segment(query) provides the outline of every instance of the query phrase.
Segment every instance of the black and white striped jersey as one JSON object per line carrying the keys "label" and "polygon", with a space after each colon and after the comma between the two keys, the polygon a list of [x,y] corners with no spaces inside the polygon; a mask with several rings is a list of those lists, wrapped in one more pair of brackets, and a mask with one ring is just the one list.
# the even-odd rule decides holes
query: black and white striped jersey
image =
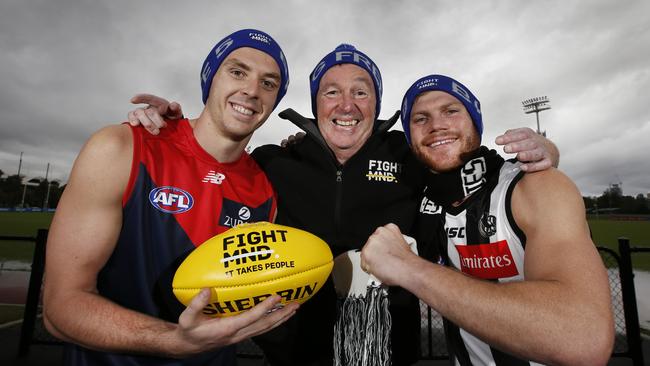
{"label": "black and white striped jersey", "polygon": [[[444,208],[444,226],[447,239],[446,245],[441,251],[449,265],[466,274],[481,279],[500,282],[519,281],[524,280],[524,254],[526,239],[524,234],[515,223],[511,209],[511,197],[515,186],[524,173],[519,170],[520,163],[505,161],[499,171],[498,180],[472,195],[468,200],[458,207]],[[452,364],[462,366],[492,365],[490,366],[536,365],[540,364],[519,359],[496,349],[449,321],[445,319],[445,330],[448,349]],[[421,207],[428,207],[430,212],[439,214],[443,212],[436,204],[422,202]]]}

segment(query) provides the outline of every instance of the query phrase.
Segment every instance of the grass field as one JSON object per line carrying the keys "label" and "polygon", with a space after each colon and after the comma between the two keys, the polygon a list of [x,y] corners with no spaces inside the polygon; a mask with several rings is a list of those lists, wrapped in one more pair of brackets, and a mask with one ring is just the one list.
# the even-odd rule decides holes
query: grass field
{"label": "grass field", "polygon": [[0,304],[0,324],[2,324],[13,321],[23,318],[24,309],[24,305],[14,305]]}
{"label": "grass field", "polygon": [[[618,253],[617,238],[623,236],[629,238],[632,246],[650,247],[650,221],[619,221],[590,219],[589,223],[594,241],[596,245],[610,248]],[[0,235],[23,236],[35,236],[38,228],[48,228],[52,218],[53,213],[25,212],[0,212]],[[22,242],[0,241],[0,261],[17,260],[27,262],[31,262],[34,243]],[[635,268],[650,271],[650,253],[638,253],[633,255],[633,263]]]}
{"label": "grass field", "polygon": [[[593,219],[588,221],[592,232],[593,241],[596,245],[606,247],[611,249],[618,253],[618,237],[627,237],[630,241],[630,245],[634,247],[650,247],[650,221],[629,221],[597,220]],[[650,253],[633,253],[632,257],[633,267],[636,269],[641,269],[646,271],[650,271]]]}
{"label": "grass field", "polygon": [[[45,228],[49,228],[54,213],[28,212],[0,212],[0,236],[28,236],[35,237],[37,229]],[[26,262],[31,262],[34,246],[33,242],[17,241],[8,241],[0,240],[0,261],[16,260]]]}

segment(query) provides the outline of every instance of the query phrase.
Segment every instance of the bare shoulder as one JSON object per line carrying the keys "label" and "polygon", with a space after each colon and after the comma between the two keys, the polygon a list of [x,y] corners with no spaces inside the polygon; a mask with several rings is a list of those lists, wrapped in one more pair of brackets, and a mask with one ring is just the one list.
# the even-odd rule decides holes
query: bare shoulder
{"label": "bare shoulder", "polygon": [[526,201],[522,203],[539,204],[557,204],[556,199],[562,199],[581,198],[580,192],[571,179],[562,172],[555,168],[549,168],[549,169],[537,172],[525,174],[516,186],[514,194],[519,196]]}
{"label": "bare shoulder", "polygon": [[97,154],[108,153],[119,154],[124,152],[124,150],[129,150],[132,146],[133,140],[129,125],[122,124],[107,126],[95,132],[86,143],[81,153],[99,153]]}
{"label": "bare shoulder", "polygon": [[522,229],[527,228],[540,227],[542,222],[547,225],[553,223],[573,223],[584,221],[585,217],[584,204],[581,194],[570,178],[554,167],[543,171],[525,174],[514,189],[512,199],[512,208],[515,219]]}
{"label": "bare shoulder", "polygon": [[131,162],[133,154],[133,138],[129,126],[123,124],[105,127],[94,133],[84,145],[74,164],[68,184],[70,190],[76,192],[79,183],[96,187],[93,194],[98,194],[99,189],[113,188],[105,193],[112,192],[114,197],[122,191],[127,183],[131,168]]}
{"label": "bare shoulder", "polygon": [[129,125],[114,125],[105,127],[99,130],[92,135],[83,147],[75,165],[80,162],[88,162],[94,166],[93,162],[100,162],[102,161],[111,162],[113,166],[121,161],[113,159],[122,159],[126,158],[130,160],[133,148],[133,139]]}

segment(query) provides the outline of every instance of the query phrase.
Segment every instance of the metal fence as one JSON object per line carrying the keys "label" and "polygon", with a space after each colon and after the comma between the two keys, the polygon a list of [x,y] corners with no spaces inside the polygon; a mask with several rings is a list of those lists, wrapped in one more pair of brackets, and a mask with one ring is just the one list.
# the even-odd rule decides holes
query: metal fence
{"label": "metal fence", "polygon": [[32,259],[31,271],[24,311],[19,343],[18,356],[21,357],[27,354],[32,344],[61,344],[61,342],[47,332],[42,322],[40,301],[45,259],[45,250],[48,232],[46,229],[38,229],[36,237],[12,236],[0,236],[0,240],[7,241],[26,241],[35,243],[34,252]]}
{"label": "metal fence", "polygon": [[[618,243],[619,253],[605,247],[597,247],[608,272],[616,334],[612,357],[627,357],[632,359],[634,366],[643,366],[640,330],[631,257],[633,253],[650,253],[650,247],[631,247],[628,238],[619,238]],[[62,343],[48,333],[42,323],[40,304],[41,291],[45,258],[45,247],[48,230],[40,229],[35,237],[0,236],[0,240],[23,241],[30,241],[35,243],[30,279],[21,331],[18,354],[19,357],[26,355],[32,344],[60,344]],[[421,359],[436,360],[448,358],[442,320],[439,314],[421,302],[420,306],[421,324]],[[251,340],[237,344],[237,356],[248,358],[263,358],[262,352]]]}
{"label": "metal fence", "polygon": [[421,333],[420,331],[421,349],[421,358],[434,360],[441,359],[448,359],[449,357],[447,350],[442,317],[434,310],[427,306],[424,302],[420,301]]}
{"label": "metal fence", "polygon": [[627,351],[621,352],[620,356],[632,358],[634,366],[643,366],[644,364],[637,305],[632,262],[632,253],[650,253],[650,247],[631,247],[628,239],[624,237],[618,238],[618,245],[620,257],[619,266],[620,280],[624,311],[625,334],[627,343]]}
{"label": "metal fence", "polygon": [[607,269],[609,281],[612,308],[615,326],[615,337],[613,353],[616,357],[625,357],[628,349],[628,343],[626,334],[625,313],[621,283],[621,278],[619,269],[620,257],[616,252],[608,248],[598,247],[599,252],[604,263]]}

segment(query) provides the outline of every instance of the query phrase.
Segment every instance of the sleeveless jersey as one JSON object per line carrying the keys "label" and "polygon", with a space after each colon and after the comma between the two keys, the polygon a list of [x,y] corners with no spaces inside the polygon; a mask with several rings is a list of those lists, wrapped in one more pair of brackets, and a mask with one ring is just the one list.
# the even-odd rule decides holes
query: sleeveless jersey
{"label": "sleeveless jersey", "polygon": [[[176,323],[184,307],[174,296],[171,289],[171,282],[176,269],[191,251],[206,240],[240,223],[259,221],[272,221],[276,208],[275,194],[269,181],[249,155],[244,152],[240,159],[232,163],[220,163],[200,147],[194,136],[188,119],[175,123],[171,123],[156,136],[151,135],[143,128],[133,128],[133,157],[130,180],[123,196],[123,223],[115,249],[98,276],[97,288],[101,295],[124,307]],[[235,347],[229,347],[180,360],[93,351],[71,344],[66,353],[65,365],[235,365]]]}
{"label": "sleeveless jersey", "polygon": [[[450,208],[445,213],[444,228],[447,239],[446,247],[441,248],[450,266],[472,277],[498,282],[520,281],[524,279],[524,254],[526,239],[524,234],[514,221],[511,209],[511,198],[515,185],[524,174],[519,169],[520,163],[505,161],[501,167],[496,185],[490,191],[478,192],[457,208]],[[486,365],[499,366],[540,365],[533,362],[522,360],[496,349],[446,319],[444,323],[448,350],[454,365],[471,366]],[[441,213],[440,207],[429,203],[427,207],[437,207],[429,210],[428,214]],[[422,203],[422,207],[427,206],[426,197]]]}

